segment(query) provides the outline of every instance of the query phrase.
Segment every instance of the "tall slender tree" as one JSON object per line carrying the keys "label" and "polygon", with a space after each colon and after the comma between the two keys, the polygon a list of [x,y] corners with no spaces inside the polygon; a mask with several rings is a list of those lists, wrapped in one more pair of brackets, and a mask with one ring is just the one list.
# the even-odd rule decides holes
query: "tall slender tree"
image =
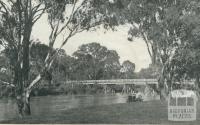
{"label": "tall slender tree", "polygon": [[[9,53],[8,53],[13,72],[13,79],[11,83],[5,82],[0,82],[3,84],[7,83],[15,89],[15,96],[16,98],[20,116],[31,115],[30,106],[30,94],[33,88],[46,74],[50,69],[55,59],[58,54],[60,49],[67,43],[70,38],[78,33],[89,30],[89,29],[99,25],[102,23],[106,24],[107,22],[105,19],[105,5],[109,4],[109,0],[101,1],[100,3],[95,0],[50,0],[34,0],[36,1],[28,0],[10,0],[4,1],[0,0],[0,38],[1,44],[7,49]],[[43,67],[34,80],[30,80],[30,46],[33,44],[30,38],[34,24],[45,14],[49,15],[48,16],[48,20],[51,30],[49,38],[49,48],[54,48],[54,43],[57,42],[57,37],[63,37],[60,48],[56,51],[52,51],[52,49],[50,49],[45,59]]]}

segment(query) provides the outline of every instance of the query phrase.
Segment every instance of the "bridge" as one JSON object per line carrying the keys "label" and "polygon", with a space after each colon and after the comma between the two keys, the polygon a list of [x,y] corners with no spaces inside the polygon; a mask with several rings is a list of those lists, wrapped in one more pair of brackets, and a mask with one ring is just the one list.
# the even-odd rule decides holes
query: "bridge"
{"label": "bridge", "polygon": [[[156,79],[112,79],[108,80],[77,80],[65,81],[66,86],[68,84],[72,85],[72,87],[75,85],[88,85],[86,86],[100,85],[104,87],[105,92],[109,90],[110,91],[112,91],[112,85],[116,85],[123,86],[122,93],[124,92],[129,93],[135,88],[134,85],[140,86],[144,86],[150,88],[154,87],[158,88],[158,80]],[[194,84],[194,80],[186,80],[181,83],[183,84]],[[177,82],[176,84],[181,84]]]}
{"label": "bridge", "polygon": [[86,86],[101,85],[104,89],[102,90],[106,93],[110,93],[109,92],[113,93],[115,91],[112,86],[113,85],[123,86],[121,92],[122,93],[132,93],[135,87],[134,86],[134,85],[150,87],[151,85],[156,86],[157,89],[158,87],[158,80],[156,79],[111,79],[109,80],[80,80],[80,81],[78,80],[66,81],[65,84],[71,84],[73,89],[74,84],[75,85],[88,85]]}
{"label": "bridge", "polygon": [[112,84],[119,85],[132,85],[130,84],[139,85],[148,85],[153,84],[158,85],[158,80],[156,79],[113,79],[109,80],[82,80],[78,81],[80,80],[76,81],[77,80],[67,81],[64,83],[69,84],[87,84],[85,85],[92,84],[96,84],[107,85],[111,84],[112,86]]}

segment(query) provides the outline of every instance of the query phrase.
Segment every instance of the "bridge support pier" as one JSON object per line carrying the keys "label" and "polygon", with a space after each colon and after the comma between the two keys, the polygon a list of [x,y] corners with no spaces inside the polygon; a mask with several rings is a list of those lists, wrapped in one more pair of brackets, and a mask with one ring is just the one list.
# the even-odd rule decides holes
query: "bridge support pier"
{"label": "bridge support pier", "polygon": [[121,94],[124,94],[126,89],[126,84],[124,84],[123,87],[122,92],[121,90]]}
{"label": "bridge support pier", "polygon": [[109,94],[115,94],[115,90],[111,88],[113,87],[110,86],[105,84],[104,86],[103,84],[103,90],[105,94],[111,93]]}
{"label": "bridge support pier", "polygon": [[124,84],[121,94],[130,94],[134,92],[133,88],[128,85]]}
{"label": "bridge support pier", "polygon": [[105,95],[106,94],[108,93],[108,85],[103,85],[103,89]]}
{"label": "bridge support pier", "polygon": [[71,88],[73,89],[74,88],[74,84],[72,82],[71,84]]}

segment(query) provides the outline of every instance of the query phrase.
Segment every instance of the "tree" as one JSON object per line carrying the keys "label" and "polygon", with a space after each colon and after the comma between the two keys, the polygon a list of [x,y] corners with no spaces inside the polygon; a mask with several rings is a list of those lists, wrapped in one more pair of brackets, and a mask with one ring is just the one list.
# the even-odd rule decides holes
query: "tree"
{"label": "tree", "polygon": [[[122,24],[129,23],[131,26],[129,33],[130,37],[129,40],[132,40],[133,37],[141,37],[145,41],[150,56],[152,60],[152,65],[161,65],[161,70],[159,79],[158,79],[161,92],[164,88],[166,91],[167,94],[170,90],[174,80],[174,64],[172,63],[173,57],[174,59],[175,52],[179,47],[191,38],[184,34],[190,34],[191,29],[188,24],[194,24],[190,22],[194,16],[198,17],[198,7],[199,1],[193,0],[179,0],[163,1],[157,0],[153,1],[145,0],[138,0],[130,1],[118,0],[114,2],[116,4],[120,2],[123,6],[123,8],[117,8],[114,10],[121,10],[120,12],[118,11],[114,14],[118,21],[117,25]],[[195,28],[197,32],[199,31]]]}
{"label": "tree", "polygon": [[85,44],[81,45],[77,51],[73,53],[73,55],[76,59],[76,73],[79,73],[75,76],[79,77],[76,79],[91,79],[95,80],[100,79],[106,79],[117,78],[119,75],[120,65],[119,61],[119,57],[116,51],[112,50],[108,50],[106,47],[102,46],[98,43],[88,43],[90,44]]}
{"label": "tree", "polygon": [[[138,78],[145,79],[155,79],[159,78],[159,75],[160,71],[159,71],[161,68],[161,66],[155,66],[158,68],[153,67],[156,65],[148,65],[150,66],[146,68],[142,68],[137,74]],[[158,71],[155,70],[158,69]]]}
{"label": "tree", "polygon": [[[77,70],[79,75],[77,76],[81,76],[83,77],[79,79],[99,79],[97,78],[99,74],[99,73],[103,67],[103,61],[105,60],[102,60],[105,55],[105,54],[107,50],[105,47],[101,47],[100,44],[96,43],[91,43],[89,44],[85,44],[81,45],[77,51],[73,53],[73,55],[76,59],[77,57]],[[84,74],[86,75],[83,75]]]}
{"label": "tree", "polygon": [[120,71],[121,71],[122,75],[121,77],[127,79],[131,79],[135,78],[135,72],[134,74],[135,68],[135,64],[129,61],[130,60],[126,60],[122,63],[122,67]]}
{"label": "tree", "polygon": [[[16,62],[12,65],[12,69],[14,73],[13,77],[13,81],[8,84],[15,88],[15,94],[19,111],[19,116],[29,115],[31,114],[30,107],[30,94],[33,88],[46,74],[50,70],[53,63],[59,51],[67,42],[70,38],[80,32],[89,30],[91,28],[101,24],[102,22],[106,23],[102,9],[105,3],[109,3],[109,1],[105,1],[104,4],[95,1],[79,0],[53,0],[49,1],[45,0],[38,0],[34,1],[30,0],[17,0],[15,1],[11,0],[6,1],[0,1],[0,19],[1,17],[0,26],[0,42],[5,48],[9,50],[9,56],[10,62]],[[35,80],[30,80],[30,61],[29,57],[30,55],[30,51],[29,46],[31,46],[32,42],[30,38],[33,26],[40,18],[44,13],[48,14],[48,21],[51,28],[51,33],[49,37],[49,48],[53,48],[53,46],[59,36],[65,34],[60,48],[55,51],[49,50],[44,62],[44,66],[38,74],[34,79]]]}
{"label": "tree", "polygon": [[52,77],[53,83],[60,83],[70,79],[72,79],[73,73],[73,66],[75,62],[75,59],[72,57],[66,54],[65,50],[61,49],[59,52],[58,56],[56,57],[55,62],[52,66],[53,67],[52,70]]}
{"label": "tree", "polygon": [[108,50],[108,52],[106,54],[106,58],[104,64],[103,79],[114,79],[119,78],[120,74],[120,70],[121,64],[120,66],[119,58],[120,58],[118,54],[115,50]]}
{"label": "tree", "polygon": [[175,79],[179,80],[177,81],[181,81],[184,79],[195,79],[196,81],[196,89],[199,91],[200,84],[199,81],[199,40],[200,36],[199,31],[199,20],[200,22],[199,13],[199,7],[197,7],[197,6],[199,2],[195,1],[194,0],[192,6],[191,4],[190,12],[191,14],[186,15],[182,20],[184,28],[182,29],[181,36],[182,43],[181,45],[175,52],[174,59],[173,57],[172,64],[175,66],[173,67],[175,74]]}

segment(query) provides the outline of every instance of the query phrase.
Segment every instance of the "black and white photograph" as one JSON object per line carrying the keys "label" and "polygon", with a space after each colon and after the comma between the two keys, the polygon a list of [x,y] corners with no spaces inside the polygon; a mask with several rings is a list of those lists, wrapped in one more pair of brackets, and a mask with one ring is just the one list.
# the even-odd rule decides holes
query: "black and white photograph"
{"label": "black and white photograph", "polygon": [[199,101],[200,95],[200,0],[0,0],[0,124],[135,124],[196,125],[200,125],[200,105]]}

